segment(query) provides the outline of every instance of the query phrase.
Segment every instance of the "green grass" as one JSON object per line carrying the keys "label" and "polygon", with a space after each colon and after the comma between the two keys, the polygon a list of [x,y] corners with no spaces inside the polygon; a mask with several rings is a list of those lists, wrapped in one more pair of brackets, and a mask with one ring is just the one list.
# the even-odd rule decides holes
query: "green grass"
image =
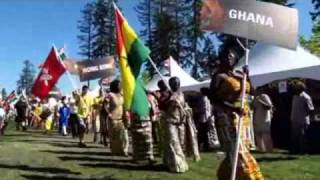
{"label": "green grass", "polygon": [[[214,153],[206,153],[202,154],[202,161],[196,163],[189,159],[190,171],[183,174],[179,174],[169,173],[164,170],[159,159],[157,164],[153,167],[139,166],[131,163],[130,158],[118,157],[110,156],[108,149],[99,145],[89,144],[89,148],[82,149],[77,147],[77,141],[70,138],[62,137],[54,133],[50,135],[43,135],[40,131],[35,131],[23,133],[10,130],[5,137],[0,137],[0,179],[6,180],[33,179],[45,180],[49,179],[82,180],[96,179],[117,180],[194,180],[216,180],[216,170],[220,161],[224,157],[218,156]],[[261,168],[266,179],[275,180],[316,180],[320,179],[320,156],[291,156],[284,153],[277,153],[273,154],[257,154],[256,157],[260,162]]]}

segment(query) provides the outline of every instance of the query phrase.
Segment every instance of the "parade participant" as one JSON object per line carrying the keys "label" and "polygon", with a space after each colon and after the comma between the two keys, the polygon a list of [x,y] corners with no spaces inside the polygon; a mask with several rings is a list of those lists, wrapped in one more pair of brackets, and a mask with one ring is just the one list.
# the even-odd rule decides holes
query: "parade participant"
{"label": "parade participant", "polygon": [[13,116],[14,116],[14,112],[13,109],[15,108],[11,107],[11,104],[6,101],[4,101],[2,105],[2,107],[4,111],[5,116],[4,117],[2,127],[0,130],[0,134],[3,135],[4,135],[6,129],[9,123],[9,119]]}
{"label": "parade participant", "polygon": [[209,148],[209,140],[208,133],[209,129],[208,122],[211,116],[211,105],[209,99],[204,94],[203,89],[204,88],[200,89],[201,94],[199,98],[199,102],[195,108],[194,109],[193,113],[194,121],[195,121],[198,132],[198,139],[200,151],[201,150],[207,151]]}
{"label": "parade participant", "polygon": [[0,105],[0,136],[3,135],[4,135],[5,123],[6,113],[4,108],[4,104],[1,100]]}
{"label": "parade participant", "polygon": [[306,153],[307,148],[306,133],[310,124],[310,120],[314,119],[313,118],[314,112],[314,106],[311,98],[305,91],[306,88],[304,83],[302,82],[297,82],[294,87],[295,93],[294,97],[293,97],[291,113],[291,138],[292,142],[291,153],[297,153],[301,154]]}
{"label": "parade participant", "polygon": [[99,143],[101,123],[102,113],[104,97],[104,92],[102,88],[99,91],[99,96],[95,97],[93,101],[92,121],[93,125],[93,129],[94,133],[93,142],[95,143]]}
{"label": "parade participant", "polygon": [[[206,126],[208,127],[204,128],[205,129],[207,130],[206,137],[208,141],[207,143],[209,150],[214,149],[216,149],[220,147],[220,145],[216,129],[215,124],[215,119],[213,111],[214,107],[210,104],[210,100],[208,98],[209,94],[209,88],[201,88],[200,91],[202,95],[203,97],[204,95],[204,101],[203,101],[205,105],[203,106],[207,107],[205,109]],[[200,131],[203,129],[200,127],[201,130],[198,131]]]}
{"label": "parade participant", "polygon": [[176,77],[174,77],[169,80],[169,84],[172,91],[170,98],[167,103],[167,107],[165,109],[165,113],[161,123],[163,127],[164,135],[163,141],[164,145],[163,146],[164,150],[163,155],[163,162],[166,167],[172,172],[181,173],[188,171],[189,168],[184,154],[182,146],[184,139],[184,135],[183,130],[185,125],[185,121],[183,109],[185,102],[183,94],[180,91],[180,80]]}
{"label": "parade participant", "polygon": [[67,104],[67,101],[65,96],[64,95],[61,99],[62,105],[63,106],[59,108],[59,120],[61,128],[61,132],[63,136],[66,136],[68,134],[67,131],[68,123],[70,116],[70,109]]}
{"label": "parade participant", "polygon": [[128,132],[125,126],[125,121],[124,116],[125,118],[124,105],[124,101],[123,97],[121,93],[121,88],[120,81],[118,80],[114,80],[110,85],[110,92],[107,96],[106,99],[107,103],[105,104],[105,108],[108,115],[108,119],[110,126],[110,143],[111,153],[114,155],[128,156],[128,146],[129,148]]}
{"label": "parade participant", "polygon": [[163,126],[162,123],[163,122],[165,121],[165,111],[167,108],[168,102],[170,98],[171,94],[170,90],[169,89],[164,80],[159,80],[157,85],[158,85],[159,90],[155,92],[156,97],[158,104],[159,112],[160,110],[159,117],[159,127],[160,125],[159,132],[159,139],[158,148],[159,154],[163,154],[163,148],[162,146],[164,145],[163,140],[164,132],[163,132],[161,127]]}
{"label": "parade participant", "polygon": [[159,80],[158,85],[159,91],[156,92],[157,96],[157,97],[159,108],[162,112],[163,111],[167,108],[167,104],[166,104],[170,98],[171,94],[170,89],[169,91],[168,87],[164,81],[165,80]]}
{"label": "parade participant", "polygon": [[79,130],[79,122],[77,113],[78,111],[76,100],[76,92],[72,92],[72,96],[69,100],[70,110],[70,115],[69,122],[71,130],[72,137],[74,138],[78,137],[79,133],[78,134]]}
{"label": "parade participant", "polygon": [[197,162],[201,160],[200,156],[198,140],[198,131],[194,122],[193,118],[193,114],[192,110],[186,102],[182,108],[181,112],[183,112],[182,117],[185,118],[185,126],[183,130],[184,133],[182,135],[184,134],[185,138],[180,141],[184,141],[185,143],[185,151],[188,157],[189,156],[193,156],[195,161]]}
{"label": "parade participant", "polygon": [[[133,160],[137,162],[137,161],[141,161],[148,160],[151,165],[154,161],[153,148],[152,127],[152,122],[150,118],[150,116],[146,117],[141,117],[136,114],[132,113],[131,120],[131,126],[132,140],[133,156]],[[149,101],[149,106],[151,110],[151,104]]]}
{"label": "parade participant", "polygon": [[48,117],[51,118],[48,120],[53,119],[51,120],[51,124],[49,127],[49,123],[47,128],[51,128],[48,130],[51,130],[55,128],[53,127],[58,127],[59,123],[59,117],[58,119],[59,113],[58,114],[59,109],[58,107],[59,105],[57,99],[54,97],[50,97],[49,96],[48,101],[49,108],[52,113],[52,117]]}
{"label": "parade participant", "polygon": [[33,108],[32,115],[32,125],[36,127],[36,128],[40,128],[41,121],[41,117],[40,116],[42,112],[42,106],[40,101],[41,100],[37,98],[35,104]]}
{"label": "parade participant", "polygon": [[110,128],[110,122],[108,116],[108,114],[106,110],[108,106],[108,98],[105,97],[108,97],[109,92],[105,92],[104,98],[102,104],[102,108],[100,112],[100,125],[101,143],[106,147],[108,146],[107,137],[108,139],[110,132],[109,134]]}
{"label": "parade participant", "polygon": [[[249,111],[249,107],[248,103],[245,104],[245,108],[241,110],[241,89],[243,73],[234,71],[234,66],[240,58],[238,52],[234,49],[225,48],[221,52],[220,56],[221,64],[219,71],[212,77],[210,88],[210,99],[215,108],[216,114],[216,126],[219,138],[222,148],[225,152],[226,156],[219,168],[217,174],[219,180],[223,180],[230,179],[231,177],[233,157],[236,148],[237,126],[240,118],[242,115],[243,129],[240,130],[241,136],[241,142],[238,161],[236,179],[239,180],[263,180],[264,178],[256,161],[250,153],[248,143],[248,136],[246,133],[246,127],[250,125]],[[247,94],[250,90],[250,85],[247,81],[246,90]]]}
{"label": "parade participant", "polygon": [[149,92],[147,93],[148,97],[148,100],[150,104],[150,117],[152,124],[152,136],[154,144],[159,144],[160,142],[160,122],[159,116],[160,118],[160,112],[158,102],[156,98],[156,96],[153,92]]}
{"label": "parade participant", "polygon": [[254,113],[253,120],[255,139],[257,143],[257,150],[261,152],[271,152],[273,147],[272,143],[271,132],[271,127],[272,111],[273,105],[269,96],[264,91],[266,90],[262,89],[258,89],[257,95],[254,100],[253,103],[253,111]]}
{"label": "parade participant", "polygon": [[15,105],[15,110],[16,108],[17,115],[15,119],[16,123],[16,130],[19,131],[22,126],[23,131],[26,131],[27,129],[27,111],[28,105],[27,105],[25,97],[21,96],[21,97]]}
{"label": "parade participant", "polygon": [[52,129],[52,125],[54,117],[54,110],[51,103],[51,106],[49,102],[47,99],[44,99],[43,102],[43,110],[41,115],[40,116],[42,120],[43,122],[44,120],[45,126],[45,130],[44,134],[47,134]]}
{"label": "parade participant", "polygon": [[84,142],[84,137],[87,129],[89,128],[88,125],[89,120],[93,102],[92,97],[89,95],[88,90],[89,90],[88,86],[84,85],[82,88],[82,90],[81,95],[77,95],[77,102],[79,122],[79,147],[86,147],[86,145]]}

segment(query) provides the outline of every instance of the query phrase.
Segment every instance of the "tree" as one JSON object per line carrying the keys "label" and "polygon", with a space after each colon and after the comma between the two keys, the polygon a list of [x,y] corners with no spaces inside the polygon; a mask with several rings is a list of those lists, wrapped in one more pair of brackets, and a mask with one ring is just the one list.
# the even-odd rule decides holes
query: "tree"
{"label": "tree", "polygon": [[139,20],[143,28],[140,32],[140,36],[145,40],[147,46],[151,49],[151,48],[153,44],[152,36],[153,20],[152,22],[153,16],[153,7],[152,7],[154,3],[150,0],[141,0],[135,8],[136,13],[137,12]]}
{"label": "tree", "polygon": [[84,8],[81,12],[82,12],[82,19],[78,23],[78,29],[80,30],[80,34],[78,37],[80,44],[80,55],[85,56],[86,58],[91,60],[115,54],[115,28],[114,13],[113,2],[117,3],[117,0],[111,1],[113,0],[97,0],[97,2],[91,3],[86,4]]}
{"label": "tree", "polygon": [[18,81],[17,82],[17,92],[19,93],[23,91],[24,90],[26,90],[26,93],[29,94],[31,93],[31,90],[33,85],[35,74],[35,70],[34,65],[28,60],[26,60],[23,62],[24,66],[20,75],[20,77]]}
{"label": "tree", "polygon": [[[155,63],[159,66],[163,60],[167,59],[171,55],[176,55],[175,46],[175,29],[175,22],[172,15],[168,13],[167,9],[168,5],[168,0],[141,0],[135,9],[138,15],[141,24],[142,24],[143,28],[140,33],[141,37],[145,40],[146,44],[151,50],[151,57]],[[152,76],[155,71],[151,64],[147,63],[146,67]]]}
{"label": "tree", "polygon": [[309,40],[307,40],[303,37],[300,38],[300,44],[306,48],[310,50],[310,52],[320,57],[320,17],[320,0],[314,0],[312,1],[315,7],[315,12],[311,12],[311,16],[314,22],[314,25],[312,31],[313,32]]}
{"label": "tree", "polygon": [[188,28],[187,39],[189,42],[187,48],[187,52],[189,52],[188,57],[193,62],[189,63],[192,65],[191,74],[193,77],[199,80],[207,78],[210,74],[209,64],[216,59],[216,53],[214,45],[214,42],[212,38],[210,38],[211,34],[205,34],[200,28],[200,19],[201,1],[194,0],[192,1],[188,0],[191,2],[191,12],[187,14],[189,14],[189,22],[192,22],[186,27]]}
{"label": "tree", "polygon": [[174,23],[170,16],[163,12],[161,12],[156,15],[155,20],[155,27],[153,31],[152,32],[152,36],[154,40],[154,44],[152,50],[151,56],[154,61],[159,65],[162,61],[168,58],[172,53],[174,46],[173,48],[173,43],[175,39],[174,36]]}
{"label": "tree", "polygon": [[94,41],[93,34],[94,34],[93,23],[94,4],[92,3],[87,3],[82,11],[82,19],[78,21],[78,28],[80,31],[80,35],[77,36],[79,41],[80,47],[80,53],[78,53],[86,58],[86,59],[91,60],[93,51],[93,39]]}
{"label": "tree", "polygon": [[[157,65],[160,65],[162,61],[171,56],[184,68],[189,71],[191,71],[191,75],[197,78],[203,78],[207,73],[203,69],[208,69],[204,66],[203,59],[212,59],[204,56],[209,53],[202,53],[204,48],[208,49],[212,48],[212,53],[215,54],[212,38],[206,38],[207,36],[200,28],[200,17],[201,1],[193,0],[141,0],[136,8],[140,21],[143,27],[140,35],[146,40],[147,44],[151,50],[151,56]],[[153,75],[154,70],[149,64],[147,67]],[[203,47],[206,46],[210,45],[210,47]]]}
{"label": "tree", "polygon": [[312,0],[312,2],[314,6],[314,12],[311,12],[311,15],[313,19],[314,20],[318,19],[320,16],[320,0]]}
{"label": "tree", "polygon": [[95,32],[94,36],[93,49],[93,57],[95,58],[99,58],[115,54],[115,46],[116,42],[115,37],[115,26],[114,13],[113,2],[117,3],[117,0],[111,1],[113,0],[98,0],[95,5],[95,10],[93,16],[93,24]]}
{"label": "tree", "polygon": [[309,40],[307,40],[303,37],[300,37],[300,43],[301,45],[309,50],[310,50],[311,53],[316,55],[320,57],[320,20],[316,21],[313,28],[313,32]]}
{"label": "tree", "polygon": [[3,100],[7,98],[7,92],[5,88],[2,88],[1,95]]}

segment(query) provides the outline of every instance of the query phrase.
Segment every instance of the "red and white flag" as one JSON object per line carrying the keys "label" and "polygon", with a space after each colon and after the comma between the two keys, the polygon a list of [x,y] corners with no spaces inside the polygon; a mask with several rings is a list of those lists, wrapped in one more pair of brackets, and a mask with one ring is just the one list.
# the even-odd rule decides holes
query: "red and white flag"
{"label": "red and white flag", "polygon": [[58,81],[61,76],[63,75],[66,70],[63,64],[62,63],[60,58],[55,48],[53,47],[50,52],[47,58],[43,64],[40,71],[38,76],[33,86],[32,91],[33,94],[41,99],[46,99],[49,93]]}

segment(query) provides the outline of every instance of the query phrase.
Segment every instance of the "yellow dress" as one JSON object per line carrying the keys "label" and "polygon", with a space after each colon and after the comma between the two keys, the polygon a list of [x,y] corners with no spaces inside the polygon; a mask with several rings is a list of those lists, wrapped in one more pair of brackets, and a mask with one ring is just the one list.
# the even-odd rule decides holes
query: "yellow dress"
{"label": "yellow dress", "polygon": [[99,133],[100,132],[102,127],[100,126],[104,123],[101,123],[101,113],[103,106],[104,97],[100,96],[93,98],[93,115],[92,119],[93,123],[93,129],[95,133]]}
{"label": "yellow dress", "polygon": [[41,119],[40,116],[42,112],[42,106],[36,106],[33,113],[34,115],[37,119]]}
{"label": "yellow dress", "polygon": [[[214,95],[214,98],[218,101],[215,105],[217,113],[216,114],[216,119],[217,131],[222,147],[226,154],[226,157],[219,167],[217,175],[219,180],[223,180],[230,179],[232,168],[233,154],[235,149],[237,134],[237,128],[238,122],[240,117],[233,107],[240,108],[241,104],[240,100],[241,88],[242,75],[237,75],[234,73],[230,73],[226,74],[219,74],[214,77],[211,86],[211,91]],[[243,122],[243,126],[241,130],[241,142],[239,154],[237,174],[237,180],[263,180],[264,178],[256,161],[254,157],[250,153],[249,147],[251,142],[247,133],[247,129],[250,124],[250,120],[249,113],[250,111],[249,106],[246,102],[244,110]],[[250,85],[248,82],[246,88],[247,94],[250,90]]]}

